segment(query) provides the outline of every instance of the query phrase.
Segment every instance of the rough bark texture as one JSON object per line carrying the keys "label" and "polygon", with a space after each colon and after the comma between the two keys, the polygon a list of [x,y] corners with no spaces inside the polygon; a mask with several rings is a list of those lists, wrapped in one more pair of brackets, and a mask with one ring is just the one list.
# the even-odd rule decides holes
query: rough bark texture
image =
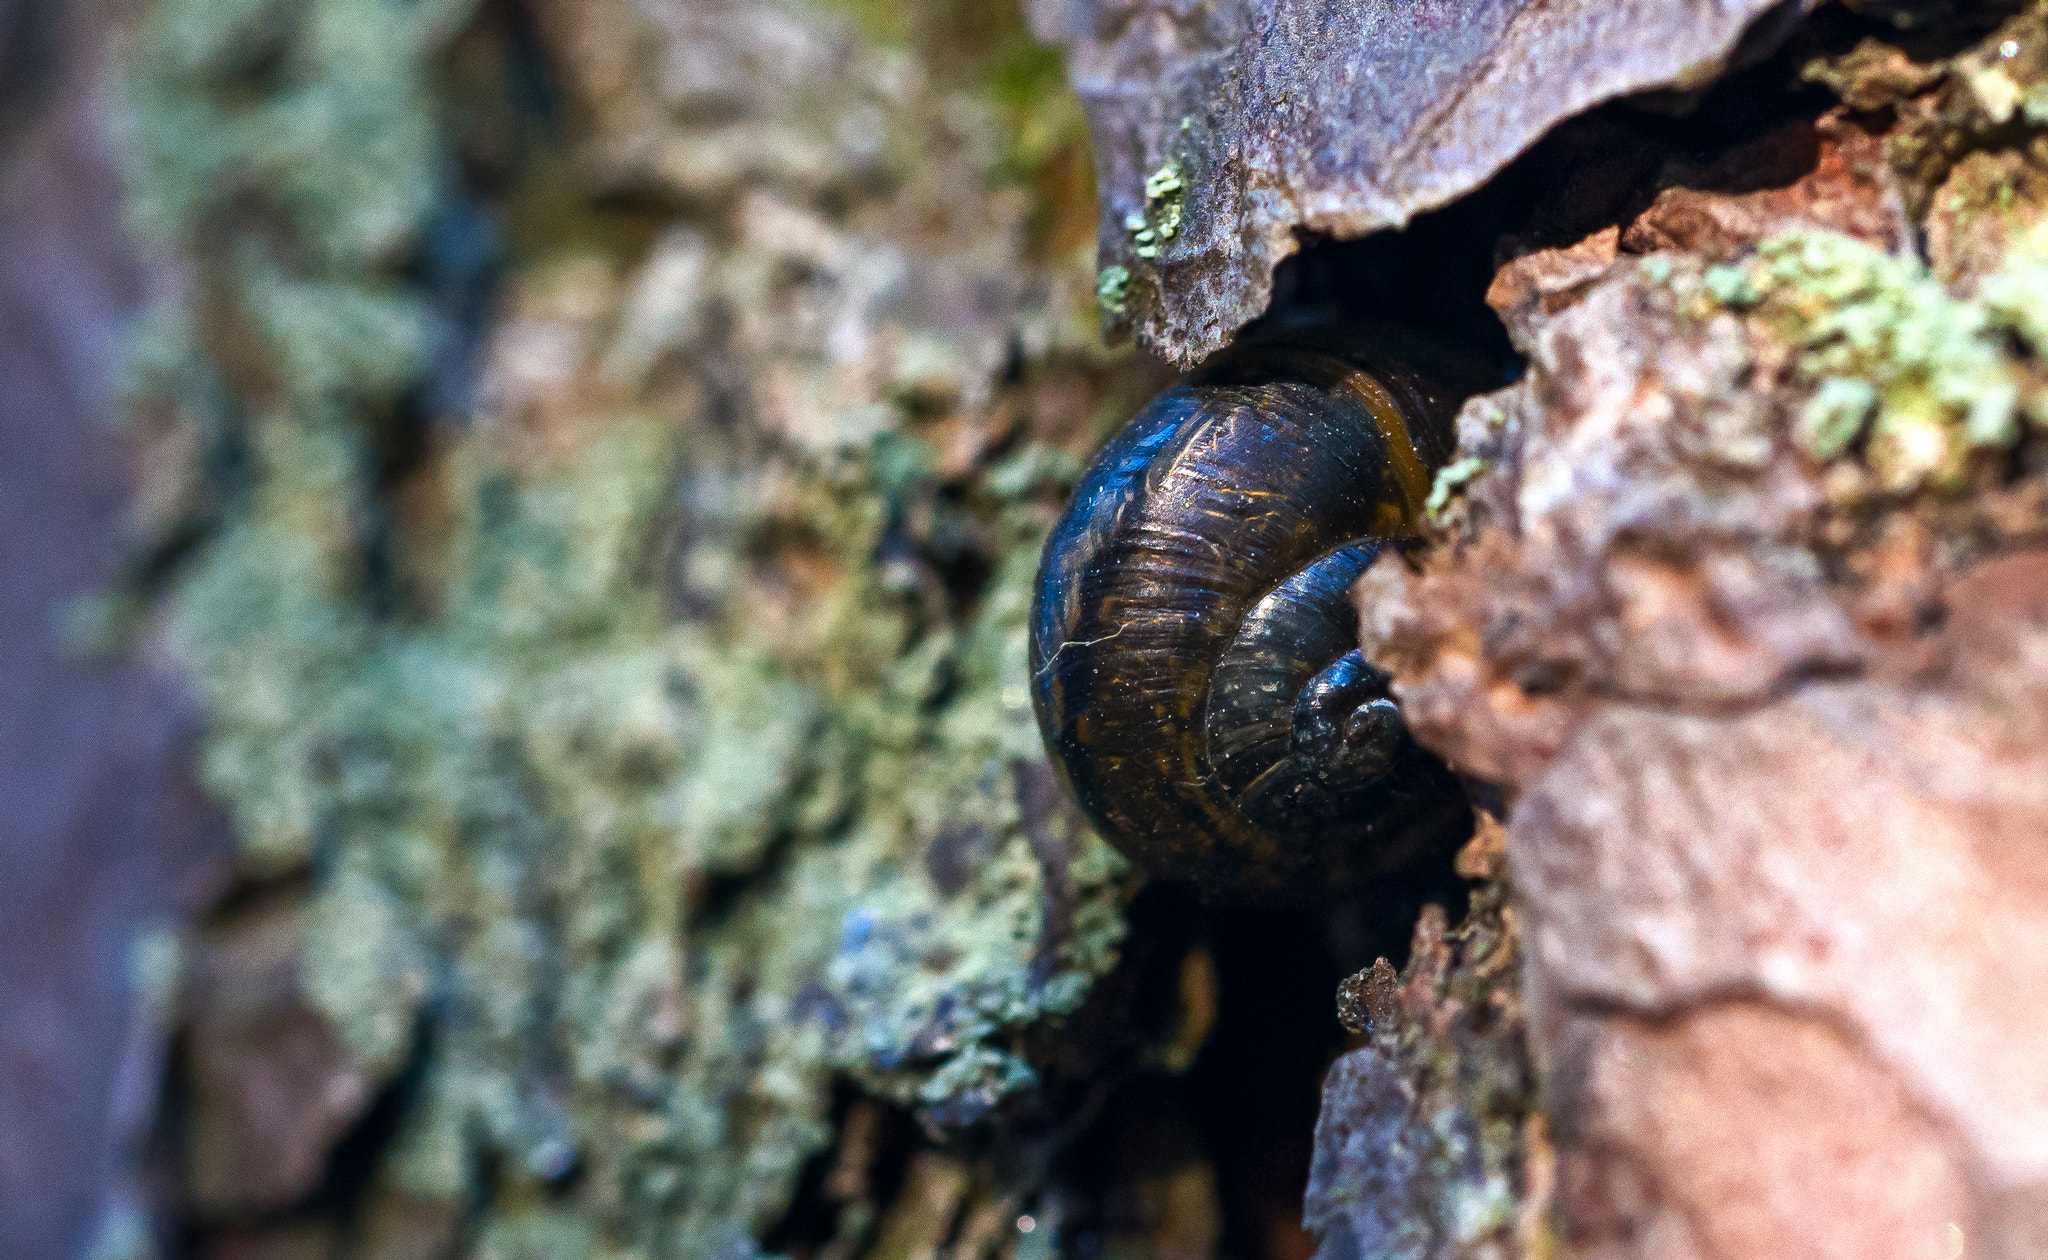
{"label": "rough bark texture", "polygon": [[1367,1043],[1336,1061],[1325,1083],[1304,1221],[1320,1238],[1322,1260],[1414,1260],[1450,1254],[1499,1259],[1542,1254],[1552,1241],[1548,1233],[1552,1158],[1542,1118],[1531,1105],[1535,1083],[1528,1055],[1518,924],[1504,880],[1505,829],[1489,815],[1459,858],[1460,874],[1488,882],[1475,895],[1460,925],[1448,930],[1441,906],[1424,909],[1406,966],[1398,976],[1384,958],[1346,982],[1338,994],[1340,1017],[1352,1033],[1367,1034]]}
{"label": "rough bark texture", "polygon": [[[1912,30],[1807,65],[1847,106],[1832,115],[1773,78],[1765,127],[1703,81],[1772,44],[1803,6],[1681,3],[1038,8],[1071,55],[1103,159],[1102,262],[1092,277],[1086,134],[1053,55],[980,5],[145,0],[117,42],[118,135],[130,224],[162,269],[119,373],[142,478],[120,532],[117,445],[87,424],[132,287],[105,165],[68,166],[8,106],[7,307],[24,388],[7,396],[6,702],[56,716],[5,730],[35,788],[8,794],[0,1251],[63,1255],[94,1232],[98,1260],[149,1256],[156,1241],[203,1258],[1033,1260],[1050,1255],[1305,1260],[1299,1170],[1325,1257],[2039,1255],[2044,1238],[2048,889],[2048,392],[2048,34],[2038,13],[1964,38],[1942,4],[1855,5]],[[1096,341],[1096,300],[1187,359],[1256,315],[1296,231],[1362,234],[1474,189],[1569,113],[1645,87],[1672,88],[1562,131],[1527,231],[1437,243],[1498,275],[1490,296],[1527,373],[1470,408],[1432,504],[1432,554],[1375,568],[1360,591],[1367,645],[1397,674],[1408,720],[1506,818],[1466,852],[1470,913],[1425,912],[1406,965],[1364,971],[1309,1164],[1313,1077],[1333,1053],[1315,942],[1407,934],[1420,885],[1329,917],[1209,917],[1136,879],[1063,802],[1027,714],[1022,616],[1040,541],[1082,459],[1164,376]],[[204,706],[203,777],[239,833],[233,886],[191,930],[157,931],[209,816],[178,792],[178,694],[138,665],[85,666],[51,648],[52,609],[71,644],[164,652]],[[176,1170],[153,1238],[144,1209],[152,1154]],[[143,1149],[167,1058],[160,1147]]]}
{"label": "rough bark texture", "polygon": [[1142,343],[1183,364],[1204,358],[1267,308],[1275,268],[1308,232],[1346,239],[1393,227],[1476,189],[1558,122],[1626,93],[1703,85],[1724,70],[1753,22],[1771,15],[1757,39],[1766,45],[1802,6],[1769,0],[1455,0],[1415,4],[1391,0],[1237,0],[1205,5],[1038,0],[1032,12],[1040,36],[1064,46],[1095,138],[1101,221],[1098,255],[1102,303],[1111,325],[1135,327]]}
{"label": "rough bark texture", "polygon": [[[1419,569],[1382,563],[1359,588],[1368,646],[1399,675],[1398,693],[1417,735],[1512,799],[1508,849],[1523,938],[1531,1036],[1557,1152],[1560,1225],[1575,1254],[1607,1256],[2039,1254],[2048,1241],[2048,1080],[2035,1049],[2048,1037],[2048,848],[2048,505],[2038,344],[2040,207],[2020,195],[2040,149],[2015,102],[2039,92],[2045,32],[2032,15],[1884,95],[1869,69],[1890,63],[1877,45],[1815,70],[1868,112],[1826,119],[1813,168],[1790,186],[1738,195],[1671,189],[1633,223],[1505,267],[1491,296],[1529,365],[1520,384],[1467,407],[1460,461],[1439,481],[1438,550]],[[1979,192],[1986,167],[2009,173],[1992,196]],[[1933,268],[1917,257],[1915,225],[1927,233]]]}
{"label": "rough bark texture", "polygon": [[[1154,366],[1101,347],[1090,311],[1084,138],[1053,55],[1031,43],[1014,13],[577,0],[521,5],[352,0],[242,5],[144,3],[120,45],[130,220],[181,279],[154,303],[130,350],[132,432],[154,445],[140,544],[172,555],[145,596],[205,706],[204,783],[234,816],[240,886],[189,942],[176,1074],[185,1235],[198,1254],[746,1257],[780,1227],[789,1248],[889,1255],[943,1241],[965,1259],[1026,1249],[1032,1211],[1055,1237],[1066,1206],[1046,1166],[1098,1108],[1095,1072],[1145,1073],[1157,1029],[1085,1002],[1118,961],[1134,876],[1055,789],[1028,708],[1023,622],[1038,545],[1081,458],[1160,378]],[[909,1152],[1011,1121],[1022,1131],[991,1154],[923,1155],[912,1207],[890,1207]],[[1214,1193],[1198,1147],[1168,1145],[1198,1208]],[[837,1124],[847,1096],[890,1103],[866,1140]],[[829,1152],[849,1171],[827,1185],[804,1180]]]}

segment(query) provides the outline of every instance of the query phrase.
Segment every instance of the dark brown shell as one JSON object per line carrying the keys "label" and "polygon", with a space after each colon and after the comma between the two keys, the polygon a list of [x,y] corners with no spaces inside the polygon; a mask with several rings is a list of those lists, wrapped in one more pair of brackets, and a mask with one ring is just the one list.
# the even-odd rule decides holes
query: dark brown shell
{"label": "dark brown shell", "polygon": [[1348,590],[1382,547],[1409,536],[1436,467],[1450,454],[1455,407],[1486,380],[1464,359],[1392,333],[1354,331],[1249,346],[1149,403],[1096,457],[1045,548],[1032,616],[1031,659],[1033,700],[1046,745],[1080,804],[1113,843],[1156,874],[1191,880],[1212,898],[1265,901],[1324,900],[1456,843],[1471,829],[1469,807],[1456,776],[1406,736],[1379,676],[1357,653],[1357,621]]}

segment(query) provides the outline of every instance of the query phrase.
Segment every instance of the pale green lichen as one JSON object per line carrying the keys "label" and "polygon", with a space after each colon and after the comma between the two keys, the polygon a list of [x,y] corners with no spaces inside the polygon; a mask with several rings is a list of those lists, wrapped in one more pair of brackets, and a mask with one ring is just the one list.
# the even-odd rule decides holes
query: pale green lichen
{"label": "pale green lichen", "polygon": [[1113,264],[1100,269],[1097,279],[1096,295],[1099,308],[1114,319],[1126,315],[1131,274],[1128,268]]}
{"label": "pale green lichen", "polygon": [[429,986],[429,963],[403,906],[382,882],[353,867],[363,865],[360,850],[350,850],[315,900],[306,930],[302,982],[315,1005],[331,1014],[361,1062],[379,1076],[391,1075],[409,1052],[413,1033],[412,1018]]}
{"label": "pale green lichen", "polygon": [[1749,312],[1794,349],[1797,372],[1814,388],[1794,424],[1793,439],[1814,458],[1834,459],[1866,437],[1864,455],[1882,488],[1893,491],[1957,484],[1970,449],[2008,446],[2018,438],[2021,415],[2048,420],[2048,402],[2029,359],[2008,344],[2013,332],[2034,343],[2048,305],[2048,237],[2035,231],[2015,244],[2003,269],[1984,278],[1973,295],[1957,296],[1940,284],[1917,258],[1893,255],[1852,237],[1820,230],[1797,230],[1764,242],[1741,272],[1742,284],[1729,280],[1708,290],[1723,303]]}
{"label": "pale green lichen", "polygon": [[1879,402],[1878,389],[1868,381],[1855,378],[1830,377],[1823,380],[1801,409],[1793,430],[1794,439],[1804,451],[1820,459],[1832,459],[1848,448],[1865,427]]}
{"label": "pale green lichen", "polygon": [[[138,402],[173,414],[233,457],[196,471],[223,505],[167,596],[168,642],[190,673],[208,719],[202,776],[236,821],[247,879],[310,873],[303,987],[375,1080],[414,1060],[420,1079],[384,1171],[411,1195],[467,1201],[475,1256],[744,1257],[788,1203],[804,1161],[828,1141],[834,1078],[918,1108],[936,1125],[973,1121],[1035,1081],[1025,1034],[1074,1010],[1116,958],[1131,875],[1118,857],[1070,816],[1025,819],[1020,775],[1044,770],[1025,677],[1025,617],[1045,512],[1033,497],[1075,468],[1035,442],[975,478],[961,527],[984,535],[996,571],[960,617],[935,616],[875,561],[903,517],[940,510],[933,450],[906,427],[1004,363],[913,331],[879,397],[848,397],[831,367],[756,364],[804,424],[748,434],[747,463],[722,463],[721,432],[695,385],[662,402],[653,383],[691,321],[594,338],[551,401],[581,408],[574,426],[534,439],[509,404],[444,433],[433,464],[441,523],[411,590],[384,575],[366,537],[407,529],[378,486],[381,434],[442,350],[446,318],[404,268],[427,216],[452,195],[437,60],[463,6],[383,0],[152,0],[124,74],[134,219],[191,260],[206,302],[172,303],[148,323],[130,370]],[[537,314],[549,330],[610,327],[623,257],[522,258],[516,298],[596,315]],[[785,633],[746,621],[744,577],[785,546],[828,575]],[[767,309],[748,285],[781,282],[743,243],[702,247],[732,309]],[[684,618],[669,606],[677,584],[710,607]],[[929,855],[945,843],[966,857],[939,876]],[[874,246],[879,286],[903,270]]]}
{"label": "pale green lichen", "polygon": [[1741,267],[1725,264],[1707,267],[1701,278],[1702,287],[1713,299],[1726,305],[1743,306],[1753,304],[1759,296],[1746,271]]}
{"label": "pale green lichen", "polygon": [[1183,218],[1186,184],[1178,167],[1169,159],[1146,179],[1143,189],[1144,209],[1127,213],[1124,223],[1135,256],[1149,260],[1158,258],[1166,245],[1178,236]]}
{"label": "pale green lichen", "polygon": [[1455,460],[1438,471],[1424,505],[1425,516],[1431,523],[1440,524],[1443,512],[1465,486],[1486,472],[1490,466],[1487,460],[1477,456],[1468,455]]}

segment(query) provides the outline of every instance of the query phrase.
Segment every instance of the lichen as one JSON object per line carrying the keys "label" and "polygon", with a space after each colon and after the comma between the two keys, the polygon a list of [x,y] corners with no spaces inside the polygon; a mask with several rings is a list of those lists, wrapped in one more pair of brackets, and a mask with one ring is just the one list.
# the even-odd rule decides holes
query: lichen
{"label": "lichen", "polygon": [[[464,306],[435,283],[433,224],[466,205],[446,76],[480,22],[462,4],[153,0],[125,64],[127,136],[136,224],[187,262],[195,283],[155,312],[133,358],[136,408],[202,434],[185,477],[208,512],[174,523],[197,536],[163,592],[167,639],[206,708],[203,780],[235,819],[246,881],[306,880],[305,995],[378,1079],[419,1075],[384,1173],[410,1195],[471,1205],[475,1256],[744,1256],[787,1205],[804,1161],[828,1141],[835,1078],[916,1108],[935,1126],[971,1123],[1035,1084],[1025,1035],[1074,1011],[1117,956],[1130,871],[1073,816],[1027,817],[1026,780],[1044,769],[1024,676],[1025,617],[1037,547],[1073,458],[1027,439],[997,465],[974,454],[1001,388],[1059,357],[1091,361],[1085,264],[1067,252],[1036,262],[1013,189],[1045,156],[1042,136],[868,177],[859,213],[820,210],[771,178],[722,217],[647,238],[630,215],[546,185],[567,166],[550,152],[511,179],[511,249],[494,329],[463,331]],[[890,131],[958,128],[955,102],[857,43],[830,63],[856,98],[872,79]],[[840,118],[798,114],[772,125],[860,150]],[[482,338],[480,386],[444,390],[466,336]],[[933,555],[986,562],[987,579],[948,592]],[[925,258],[893,232],[956,233]],[[956,319],[954,272],[986,313]],[[751,110],[794,109],[769,84]]]}
{"label": "lichen", "polygon": [[1097,278],[1096,294],[1098,305],[1104,313],[1113,318],[1121,318],[1126,312],[1131,275],[1127,267],[1112,264],[1101,269]]}
{"label": "lichen", "polygon": [[1439,470],[1433,482],[1431,491],[1424,505],[1425,516],[1432,523],[1441,523],[1442,515],[1464,486],[1487,471],[1490,465],[1484,458],[1467,455],[1456,460]]}
{"label": "lichen", "polygon": [[2021,416],[2048,423],[2048,397],[2035,362],[2010,344],[2013,333],[2035,346],[2048,305],[2048,234],[2033,230],[2016,242],[2003,267],[1980,281],[1974,294],[1954,295],[1915,257],[1900,257],[1840,233],[1800,228],[1763,242],[1736,281],[1705,285],[1716,300],[1748,312],[1794,351],[1796,370],[1812,391],[1793,425],[1793,439],[1815,459],[1834,459],[1867,435],[1864,454],[1880,488],[1893,492],[1960,485],[1970,450],[2008,447],[2018,439]]}
{"label": "lichen", "polygon": [[1182,222],[1186,193],[1186,184],[1177,165],[1170,159],[1147,177],[1143,189],[1143,209],[1126,214],[1124,225],[1136,257],[1149,260],[1158,258],[1165,247],[1178,236]]}

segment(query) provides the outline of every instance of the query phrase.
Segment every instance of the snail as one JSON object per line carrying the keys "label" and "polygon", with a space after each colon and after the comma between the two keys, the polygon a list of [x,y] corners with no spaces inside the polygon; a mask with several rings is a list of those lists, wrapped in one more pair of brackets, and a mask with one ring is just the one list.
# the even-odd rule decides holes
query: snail
{"label": "snail", "polygon": [[1394,330],[1355,327],[1245,345],[1150,402],[1095,456],[1045,546],[1031,613],[1030,658],[1032,701],[1046,747],[1072,795],[1112,844],[1155,873],[1192,881],[1207,899],[1264,902],[1323,900],[1451,848],[1471,833],[1471,811],[1457,775],[1410,739],[1382,674],[1362,656],[1350,587],[1381,551],[1412,537],[1435,470],[1450,456],[1455,409],[1489,380],[1485,369],[1456,352]]}

